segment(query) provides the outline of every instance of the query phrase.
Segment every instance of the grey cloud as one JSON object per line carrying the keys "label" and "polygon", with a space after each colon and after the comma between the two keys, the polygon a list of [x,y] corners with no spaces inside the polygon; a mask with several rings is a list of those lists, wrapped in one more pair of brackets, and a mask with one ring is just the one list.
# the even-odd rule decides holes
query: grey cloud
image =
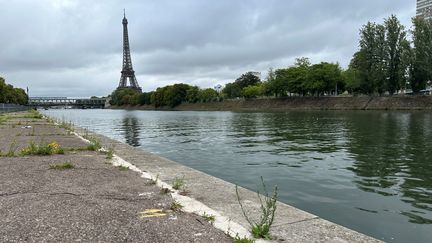
{"label": "grey cloud", "polygon": [[310,56],[314,62],[325,61],[338,61],[345,67],[358,46],[358,29],[369,20],[380,21],[391,14],[397,14],[406,26],[410,26],[410,19],[415,13],[415,1],[397,0],[373,0],[357,1],[335,0],[266,0],[232,0],[206,1],[198,0],[126,1],[42,0],[38,1],[26,0],[9,1],[0,0],[0,9],[6,9],[0,16],[0,29],[3,33],[0,39],[0,74],[10,82],[23,87],[29,85],[36,95],[60,95],[65,96],[106,95],[116,87],[120,75],[122,52],[122,9],[126,7],[134,68],[141,86],[146,90],[176,82],[184,82],[210,88],[215,83],[225,83],[233,80],[243,72],[250,70],[265,72],[270,67],[282,67],[290,65],[296,56]]}

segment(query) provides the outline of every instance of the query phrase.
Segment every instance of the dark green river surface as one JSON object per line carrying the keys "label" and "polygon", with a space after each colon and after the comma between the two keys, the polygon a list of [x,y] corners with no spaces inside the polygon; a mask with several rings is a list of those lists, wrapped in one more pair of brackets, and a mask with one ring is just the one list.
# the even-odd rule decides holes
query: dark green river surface
{"label": "dark green river surface", "polygon": [[77,125],[162,156],[217,177],[256,191],[262,175],[268,187],[278,184],[280,200],[328,220],[388,242],[432,242],[432,112],[346,111],[297,111],[282,113],[189,112],[161,111],[87,110],[70,110],[44,110],[47,115],[72,122]]}

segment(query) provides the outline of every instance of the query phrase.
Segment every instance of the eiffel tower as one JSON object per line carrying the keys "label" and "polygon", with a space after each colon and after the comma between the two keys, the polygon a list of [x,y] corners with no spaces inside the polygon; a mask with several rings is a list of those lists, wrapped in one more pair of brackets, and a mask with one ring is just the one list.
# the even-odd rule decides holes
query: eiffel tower
{"label": "eiffel tower", "polygon": [[[139,86],[135,76],[135,73],[133,69],[132,64],[130,52],[130,48],[128,35],[128,31],[127,26],[128,22],[125,15],[125,9],[124,12],[124,17],[122,21],[123,27],[123,65],[121,73],[121,76],[119,84],[118,89],[129,88],[137,90],[137,91],[142,92],[141,87]],[[130,84],[128,87],[128,79]]]}

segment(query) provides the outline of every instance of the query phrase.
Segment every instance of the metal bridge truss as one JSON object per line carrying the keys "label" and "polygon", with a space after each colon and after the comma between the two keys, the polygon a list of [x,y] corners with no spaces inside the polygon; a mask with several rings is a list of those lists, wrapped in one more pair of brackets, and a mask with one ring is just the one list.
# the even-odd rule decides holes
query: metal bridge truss
{"label": "metal bridge truss", "polygon": [[32,106],[46,107],[57,106],[65,106],[82,107],[101,108],[105,108],[106,98],[79,98],[57,97],[30,97],[29,100],[29,105]]}

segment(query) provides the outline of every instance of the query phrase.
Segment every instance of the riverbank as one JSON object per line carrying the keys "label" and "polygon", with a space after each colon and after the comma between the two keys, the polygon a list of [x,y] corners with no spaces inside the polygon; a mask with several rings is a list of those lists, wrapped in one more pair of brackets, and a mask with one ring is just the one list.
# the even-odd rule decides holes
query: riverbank
{"label": "riverbank", "polygon": [[[251,237],[247,231],[249,226],[242,213],[235,194],[235,185],[171,161],[100,135],[64,123],[57,125],[28,113],[16,113],[1,122],[0,129],[1,139],[0,148],[3,152],[0,158],[0,212],[3,216],[0,221],[0,241],[97,241],[168,242],[233,242],[224,232],[228,232],[232,236],[237,235]],[[274,240],[288,242],[380,242],[375,239],[322,219],[316,216],[279,202],[271,234]],[[239,188],[243,203],[255,218],[259,216],[260,204],[255,192]],[[37,145],[50,143],[54,154],[47,156],[27,155],[23,156],[19,151],[31,151],[31,140]],[[173,190],[172,185],[180,178],[185,184],[179,191]],[[98,147],[112,148],[114,153],[110,159],[110,153],[96,151]],[[85,141],[83,137],[90,138],[91,142]],[[67,162],[73,166],[66,167]]]}
{"label": "riverbank", "polygon": [[91,143],[75,135],[68,123],[58,125],[43,119],[37,113],[21,112],[8,114],[0,117],[0,216],[0,242],[72,242],[76,241],[95,242],[232,242],[233,239],[211,225],[208,219],[196,214],[181,212],[179,204],[168,189],[164,191],[151,180],[132,170],[132,166],[109,152],[100,152],[97,140],[93,138]]}
{"label": "riverbank", "polygon": [[195,103],[183,103],[173,108],[167,107],[162,107],[156,108],[152,105],[136,106],[113,106],[109,108],[114,109],[145,110],[168,110],[191,111],[278,111],[301,110],[432,110],[432,96],[405,96],[379,97],[359,96],[361,97],[297,97],[277,98],[243,99],[225,100],[221,102]]}

